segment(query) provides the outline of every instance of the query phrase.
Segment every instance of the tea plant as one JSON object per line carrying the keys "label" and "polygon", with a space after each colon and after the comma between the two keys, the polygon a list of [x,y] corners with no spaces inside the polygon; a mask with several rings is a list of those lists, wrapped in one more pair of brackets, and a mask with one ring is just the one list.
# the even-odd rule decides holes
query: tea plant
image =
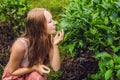
{"label": "tea plant", "polygon": [[14,32],[18,35],[17,36],[23,33],[25,29],[25,23],[26,15],[29,9],[30,9],[30,5],[28,5],[28,1],[26,0],[11,0],[13,1],[9,0],[1,0],[0,3],[0,22],[1,24],[5,24],[9,25],[13,30],[14,28]]}
{"label": "tea plant", "polygon": [[116,47],[115,46],[111,46],[113,51],[112,54],[110,54],[106,52],[100,52],[96,53],[95,58],[99,60],[99,67],[100,71],[96,74],[92,75],[91,78],[95,80],[98,80],[102,78],[105,80],[119,80],[120,78],[120,55],[116,54],[116,52],[118,52],[120,48],[120,46]]}
{"label": "tea plant", "polygon": [[80,0],[82,1],[76,0],[69,0],[71,1],[69,6],[66,8],[66,12],[63,14],[62,15],[61,25],[65,30],[65,34],[64,43],[63,45],[65,50],[63,51],[67,51],[71,53],[71,55],[75,55],[76,49],[84,48],[86,49],[95,50],[93,51],[101,50],[106,46],[108,46],[113,45],[113,44],[117,46],[120,42],[120,40],[119,42],[120,36],[118,35],[120,32],[120,16],[119,14],[120,10],[120,6],[118,1],[116,0],[112,1],[106,0],[99,0],[101,1],[93,0]]}
{"label": "tea plant", "polygon": [[23,33],[25,28],[25,22],[26,14],[30,7],[28,4],[28,1],[26,0],[0,0],[0,80],[2,76],[2,73],[7,62],[8,62],[9,56],[9,52],[11,45],[16,37]]}
{"label": "tea plant", "polygon": [[[79,53],[82,49],[87,50],[91,50],[95,52],[97,56],[99,55],[99,57],[97,57],[95,58],[99,60],[99,70],[96,78],[93,79],[98,80],[112,80],[119,79],[119,73],[120,69],[118,66],[120,65],[119,62],[120,55],[119,57],[120,47],[120,35],[119,37],[120,31],[120,0],[70,0],[70,5],[67,7],[65,12],[61,15],[62,17],[60,26],[65,29],[65,35],[63,43],[60,44],[62,44],[61,49],[66,53],[70,53],[70,55],[74,57],[77,54],[75,53]],[[117,65],[117,69],[116,67]]]}
{"label": "tea plant", "polygon": [[62,17],[59,16],[59,14],[60,14],[64,11],[65,7],[69,4],[69,0],[51,0],[53,1],[49,0],[30,0],[30,4],[34,6],[32,7],[43,7],[49,10],[50,10],[50,11],[53,15],[53,19],[57,20]]}

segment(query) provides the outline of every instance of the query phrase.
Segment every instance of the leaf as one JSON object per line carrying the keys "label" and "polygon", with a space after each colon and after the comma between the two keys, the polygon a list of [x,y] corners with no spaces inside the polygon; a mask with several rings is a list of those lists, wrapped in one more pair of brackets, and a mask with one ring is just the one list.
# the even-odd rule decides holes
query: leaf
{"label": "leaf", "polygon": [[120,65],[115,65],[115,69],[120,69]]}
{"label": "leaf", "polygon": [[82,40],[79,40],[79,44],[82,48],[84,44]]}
{"label": "leaf", "polygon": [[98,17],[99,13],[100,12],[98,12],[94,14],[92,18],[93,20]]}
{"label": "leaf", "polygon": [[74,52],[74,47],[75,45],[74,44],[70,44],[69,47],[70,54],[72,54],[73,56]]}
{"label": "leaf", "polygon": [[109,80],[112,76],[112,70],[107,70],[105,73],[105,80]]}
{"label": "leaf", "polygon": [[116,75],[119,80],[120,78],[120,67],[118,71],[117,69],[117,74]]}
{"label": "leaf", "polygon": [[107,26],[103,25],[97,25],[95,26],[99,28],[107,31],[108,30],[109,30],[111,29]]}
{"label": "leaf", "polygon": [[90,77],[91,78],[94,80],[98,80],[101,79],[101,75],[104,75],[102,74],[98,73],[100,74],[91,74]]}
{"label": "leaf", "polygon": [[117,47],[113,45],[110,47],[113,49],[114,53],[118,52],[120,50],[120,46]]}
{"label": "leaf", "polygon": [[67,39],[68,41],[69,35],[70,37],[71,32],[67,32],[64,37],[65,42]]}
{"label": "leaf", "polygon": [[103,4],[100,5],[105,9],[108,10],[108,8],[112,8],[112,5],[110,3],[106,2],[103,0]]}
{"label": "leaf", "polygon": [[99,61],[99,65],[98,63],[100,71],[103,73],[106,71],[105,64],[101,61]]}
{"label": "leaf", "polygon": [[106,25],[109,23],[108,17],[105,17],[104,21]]}
{"label": "leaf", "polygon": [[113,42],[113,38],[112,37],[108,37],[107,39],[107,43],[108,45],[112,45]]}
{"label": "leaf", "polygon": [[99,4],[99,0],[91,0],[97,4],[98,2]]}
{"label": "leaf", "polygon": [[99,52],[101,53],[97,53],[95,56],[95,58],[103,58],[101,59],[106,58],[112,58],[112,56],[106,52]]}
{"label": "leaf", "polygon": [[94,35],[98,33],[98,32],[96,28],[90,28],[91,35],[92,34]]}
{"label": "leaf", "polygon": [[113,69],[114,67],[114,61],[112,59],[108,61],[107,60],[107,64],[106,62],[108,69]]}
{"label": "leaf", "polygon": [[118,2],[114,2],[118,9],[120,6],[120,1]]}
{"label": "leaf", "polygon": [[119,64],[120,64],[120,56],[119,56],[115,54],[113,55],[114,63]]}

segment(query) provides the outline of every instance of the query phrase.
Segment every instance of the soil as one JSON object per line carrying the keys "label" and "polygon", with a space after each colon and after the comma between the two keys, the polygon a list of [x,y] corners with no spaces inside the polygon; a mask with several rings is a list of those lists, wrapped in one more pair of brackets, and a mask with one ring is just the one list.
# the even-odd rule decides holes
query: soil
{"label": "soil", "polygon": [[10,48],[16,36],[12,29],[12,28],[7,25],[0,25],[0,64],[3,66],[5,66],[8,61],[9,57],[10,53],[9,55],[10,49]]}
{"label": "soil", "polygon": [[[98,70],[98,62],[94,57],[93,59],[94,52],[89,50],[80,50],[74,58],[70,57],[66,59],[62,62],[62,66],[61,70],[63,71],[63,74],[60,78],[60,80],[81,80],[85,78],[90,74],[93,74],[97,72]],[[93,79],[89,79],[87,80],[91,80]]]}

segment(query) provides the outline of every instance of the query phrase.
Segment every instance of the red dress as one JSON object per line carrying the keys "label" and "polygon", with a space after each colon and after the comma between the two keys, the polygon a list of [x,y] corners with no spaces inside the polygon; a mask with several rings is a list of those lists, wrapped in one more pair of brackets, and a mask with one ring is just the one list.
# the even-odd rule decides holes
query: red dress
{"label": "red dress", "polygon": [[25,75],[19,76],[13,76],[8,73],[8,67],[6,67],[3,74],[2,79],[3,80],[46,80],[46,77],[41,75],[37,72],[35,72],[35,71]]}

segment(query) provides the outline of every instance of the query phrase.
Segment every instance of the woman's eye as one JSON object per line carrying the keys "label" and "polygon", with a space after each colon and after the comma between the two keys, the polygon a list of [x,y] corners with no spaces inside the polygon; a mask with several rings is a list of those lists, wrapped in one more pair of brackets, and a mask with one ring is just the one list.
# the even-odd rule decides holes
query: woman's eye
{"label": "woman's eye", "polygon": [[51,23],[53,21],[51,20],[48,22]]}

